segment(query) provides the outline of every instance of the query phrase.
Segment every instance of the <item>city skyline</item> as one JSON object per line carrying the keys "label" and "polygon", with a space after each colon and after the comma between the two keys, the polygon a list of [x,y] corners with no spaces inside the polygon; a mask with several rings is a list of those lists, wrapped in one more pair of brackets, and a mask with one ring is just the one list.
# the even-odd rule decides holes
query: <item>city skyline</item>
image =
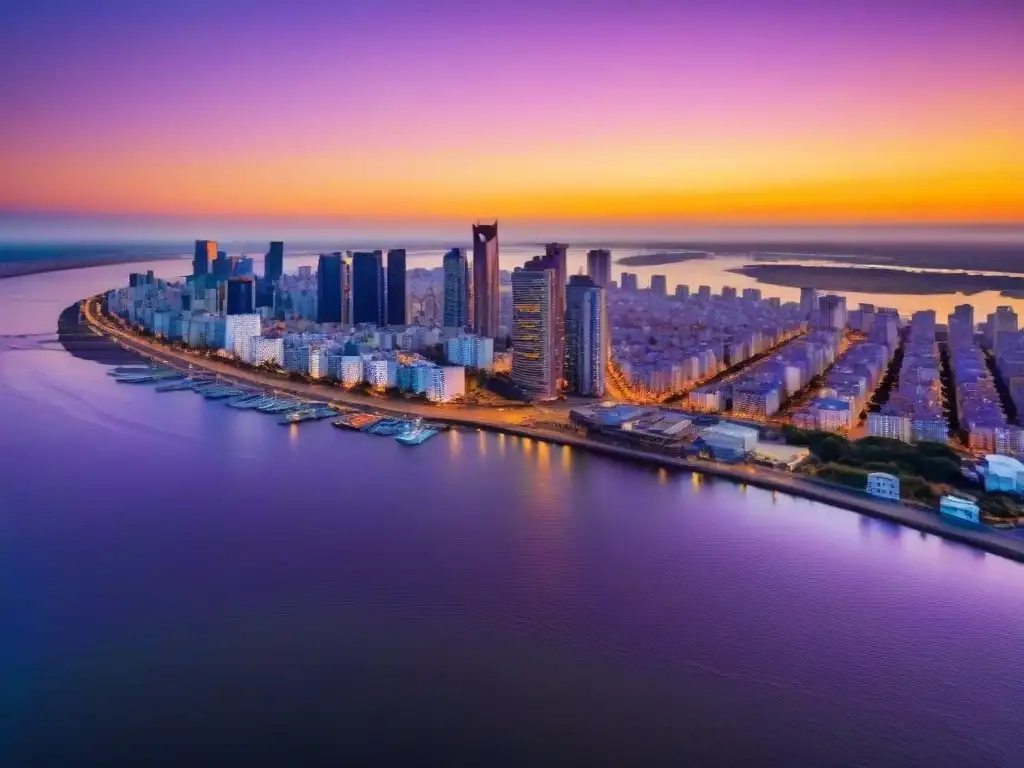
{"label": "city skyline", "polygon": [[[321,219],[434,228],[467,219],[498,217],[507,222],[634,226],[904,222],[1018,222],[1024,219],[1024,163],[1017,140],[1024,128],[1019,32],[1024,10],[1011,2],[861,3],[854,9],[797,1],[770,8],[752,3],[630,4],[603,2],[583,19],[565,3],[495,2],[482,9],[465,1],[313,4],[300,16],[280,2],[182,2],[164,8],[107,0],[89,6],[46,0],[6,13],[0,67],[20,74],[2,85],[5,103],[14,105],[0,129],[0,159],[6,174],[0,208],[15,217],[37,213]],[[355,69],[386,39],[390,55]],[[332,29],[344,35],[344,46],[317,44]],[[549,52],[539,64],[520,54],[535,47]]]}

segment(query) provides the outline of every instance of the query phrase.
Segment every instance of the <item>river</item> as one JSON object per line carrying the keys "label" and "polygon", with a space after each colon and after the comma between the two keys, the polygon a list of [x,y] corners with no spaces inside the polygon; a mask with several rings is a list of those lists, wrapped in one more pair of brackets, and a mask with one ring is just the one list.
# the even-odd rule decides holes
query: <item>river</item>
{"label": "river", "polygon": [[728,483],[639,467],[544,443],[481,433],[447,433],[415,449],[319,423],[285,428],[269,417],[227,408],[194,395],[115,383],[98,363],[71,356],[55,341],[56,317],[73,300],[125,281],[123,265],[0,280],[0,538],[3,543],[0,678],[4,680],[0,765],[376,763],[413,756],[456,764],[565,764],[587,754],[594,765],[1018,765],[1024,742],[1018,722],[1024,696],[1014,657],[1024,641],[1024,567],[1001,558],[828,506]]}

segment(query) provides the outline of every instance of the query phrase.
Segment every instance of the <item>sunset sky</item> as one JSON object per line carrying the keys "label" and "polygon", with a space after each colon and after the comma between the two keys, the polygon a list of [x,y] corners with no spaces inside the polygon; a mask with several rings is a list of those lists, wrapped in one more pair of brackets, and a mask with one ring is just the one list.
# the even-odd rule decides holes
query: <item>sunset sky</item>
{"label": "sunset sky", "polygon": [[0,14],[0,210],[12,214],[49,212],[443,223],[492,216],[507,220],[642,223],[1003,222],[1024,221],[1024,3],[1011,0],[813,2],[641,0],[576,2],[511,0],[164,1],[8,0]]}

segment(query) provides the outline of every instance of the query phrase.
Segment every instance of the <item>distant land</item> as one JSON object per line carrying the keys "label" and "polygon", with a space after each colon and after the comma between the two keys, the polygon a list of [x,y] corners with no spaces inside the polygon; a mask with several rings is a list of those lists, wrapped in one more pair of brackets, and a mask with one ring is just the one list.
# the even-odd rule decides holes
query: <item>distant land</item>
{"label": "distant land", "polygon": [[982,275],[965,271],[955,272],[920,272],[886,268],[811,266],[767,263],[747,265],[727,271],[753,278],[760,283],[798,288],[809,287],[824,291],[888,294],[929,295],[962,293],[967,296],[988,291],[997,291],[1009,298],[1018,298],[1024,294],[1024,277]]}
{"label": "distant land", "polygon": [[686,261],[710,258],[710,254],[705,251],[682,251],[674,252],[662,251],[654,253],[630,255],[617,259],[616,263],[629,266],[654,266],[678,263]]}
{"label": "distant land", "polygon": [[37,273],[116,264],[188,257],[188,249],[178,245],[162,245],[136,246],[114,245],[109,246],[93,244],[79,246],[62,244],[50,246],[0,246],[0,279],[4,278]]}
{"label": "distant land", "polygon": [[[858,264],[889,265],[916,268],[975,270],[1024,274],[1024,245],[1018,242],[1004,243],[936,243],[870,242],[853,244],[849,242],[794,242],[790,243],[765,241],[734,242],[724,241],[689,241],[673,243],[629,244],[609,243],[600,247],[619,248],[626,247],[659,249],[659,253],[675,253],[702,252],[714,254],[747,254],[753,260],[828,261]],[[651,264],[647,262],[626,262],[620,258],[619,262],[637,266]]]}

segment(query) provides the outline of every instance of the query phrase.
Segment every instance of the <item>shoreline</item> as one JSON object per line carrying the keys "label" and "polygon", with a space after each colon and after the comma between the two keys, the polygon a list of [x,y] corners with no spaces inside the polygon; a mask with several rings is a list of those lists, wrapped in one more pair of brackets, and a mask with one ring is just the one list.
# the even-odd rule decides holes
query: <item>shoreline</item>
{"label": "shoreline", "polygon": [[833,489],[791,474],[765,468],[672,457],[603,442],[572,433],[539,428],[483,416],[416,402],[399,404],[379,398],[311,384],[278,379],[256,371],[243,370],[229,364],[190,355],[113,327],[90,312],[95,296],[81,302],[85,323],[98,333],[130,347],[140,355],[174,367],[186,365],[213,373],[220,377],[327,403],[333,401],[356,407],[369,408],[392,415],[414,415],[455,426],[464,426],[567,446],[631,462],[723,478],[727,480],[818,502],[935,535],[1024,564],[1024,541],[989,529],[974,529],[946,521],[938,515],[901,504],[862,497],[846,490]]}
{"label": "shoreline", "polygon": [[0,280],[53,272],[137,263],[147,263],[158,261],[186,260],[187,256],[180,254],[152,254],[148,255],[132,255],[120,257],[114,256],[102,256],[67,259],[43,259],[36,261],[6,261],[0,262]]}

